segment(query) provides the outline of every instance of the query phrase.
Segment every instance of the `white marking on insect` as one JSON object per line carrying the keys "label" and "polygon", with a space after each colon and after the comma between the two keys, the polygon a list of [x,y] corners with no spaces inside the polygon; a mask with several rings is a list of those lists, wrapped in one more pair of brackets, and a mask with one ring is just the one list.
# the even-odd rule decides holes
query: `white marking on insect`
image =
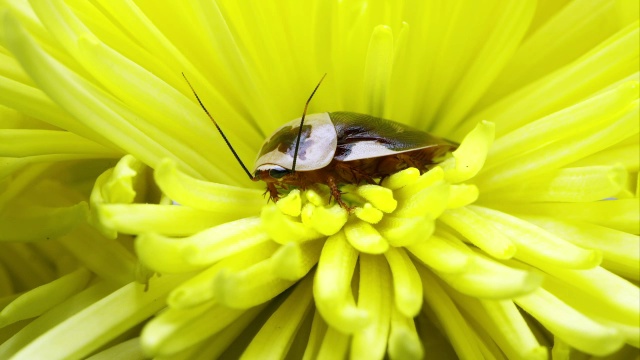
{"label": "white marking on insect", "polygon": [[[333,159],[336,150],[337,142],[337,136],[335,127],[330,118],[329,113],[315,113],[306,116],[304,126],[309,126],[310,132],[307,138],[301,139],[300,146],[301,151],[298,155],[296,166],[296,170],[301,171],[306,171],[319,169],[328,165]],[[255,163],[254,170],[266,170],[265,165],[278,165],[287,169],[291,169],[293,165],[293,146],[291,146],[286,153],[281,151],[279,147],[259,156]],[[297,134],[300,122],[300,117],[287,123],[276,130],[273,134],[275,135],[284,129],[289,129],[296,130],[290,134]],[[262,147],[274,140],[273,136],[265,140]],[[296,145],[294,140],[290,145]]]}

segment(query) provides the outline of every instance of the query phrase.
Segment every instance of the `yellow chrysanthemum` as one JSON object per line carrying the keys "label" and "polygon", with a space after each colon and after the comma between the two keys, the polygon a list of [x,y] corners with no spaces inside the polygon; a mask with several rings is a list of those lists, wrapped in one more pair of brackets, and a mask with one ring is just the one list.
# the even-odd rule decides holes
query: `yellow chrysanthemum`
{"label": "yellow chrysanthemum", "polygon": [[[215,1],[158,3],[149,1],[5,0],[0,10],[0,358],[30,359],[193,358],[365,358],[564,359],[593,356],[627,359],[637,357],[640,343],[640,248],[639,29],[637,1],[407,1],[397,4],[373,1]],[[354,209],[350,212],[334,203],[324,185],[288,192],[275,204],[266,201],[263,186],[249,181],[195,100],[180,73],[186,74],[242,159],[253,159],[264,139],[283,123],[298,117],[313,85],[324,72],[329,74],[310,105],[310,112],[351,111],[392,119],[461,143],[460,147],[427,172],[412,167],[383,179],[378,185],[341,184],[344,199]]]}

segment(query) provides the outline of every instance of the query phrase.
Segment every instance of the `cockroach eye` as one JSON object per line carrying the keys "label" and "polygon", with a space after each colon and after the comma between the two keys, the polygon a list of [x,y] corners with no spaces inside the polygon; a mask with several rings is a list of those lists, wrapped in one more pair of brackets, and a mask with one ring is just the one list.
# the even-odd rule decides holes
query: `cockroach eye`
{"label": "cockroach eye", "polygon": [[291,171],[284,168],[279,167],[277,168],[273,168],[269,170],[269,176],[275,179],[279,179],[292,172]]}

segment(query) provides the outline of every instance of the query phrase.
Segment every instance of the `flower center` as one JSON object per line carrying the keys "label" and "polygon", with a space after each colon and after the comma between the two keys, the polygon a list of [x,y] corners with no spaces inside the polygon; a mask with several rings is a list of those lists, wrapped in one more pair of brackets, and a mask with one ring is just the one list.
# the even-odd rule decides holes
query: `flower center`
{"label": "flower center", "polygon": [[419,169],[412,168],[405,169],[386,178],[378,185],[345,185],[341,187],[343,200],[355,208],[350,212],[330,200],[329,192],[322,189],[302,191],[294,190],[275,204],[267,205],[262,212],[262,219],[270,236],[279,243],[302,242],[335,234],[343,229],[350,244],[359,251],[372,254],[380,254],[386,252],[390,246],[408,246],[433,233],[435,226],[435,221],[446,209],[464,206],[477,200],[477,189],[474,185],[454,184],[446,179],[445,170],[438,166],[420,175]]}

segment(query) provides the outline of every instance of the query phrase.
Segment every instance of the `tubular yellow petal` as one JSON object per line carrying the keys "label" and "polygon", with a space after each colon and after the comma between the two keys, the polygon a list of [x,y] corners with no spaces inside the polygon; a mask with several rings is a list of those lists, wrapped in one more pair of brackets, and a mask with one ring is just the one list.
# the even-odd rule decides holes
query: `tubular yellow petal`
{"label": "tubular yellow petal", "polygon": [[320,193],[312,189],[308,189],[304,194],[306,199],[313,205],[318,207],[328,205],[328,199]]}
{"label": "tubular yellow petal", "polygon": [[375,254],[381,254],[389,249],[389,242],[371,225],[365,222],[355,222],[348,224],[344,227],[344,232],[349,244],[362,253]]}
{"label": "tubular yellow petal", "polygon": [[103,185],[100,190],[103,200],[108,203],[133,203],[136,197],[141,190],[144,197],[144,184],[140,180],[144,175],[145,165],[131,155],[125,155],[116,165],[108,178]]}
{"label": "tubular yellow petal", "polygon": [[465,206],[475,202],[478,199],[479,193],[478,187],[474,185],[460,184],[455,185],[450,185],[450,194],[447,206],[448,209],[456,208]]}
{"label": "tubular yellow petal", "polygon": [[89,198],[91,207],[88,222],[92,225],[105,237],[109,239],[115,239],[118,235],[117,230],[110,221],[109,217],[104,218],[100,218],[100,208],[102,204],[107,203],[102,191],[104,186],[110,179],[113,173],[113,168],[109,168],[99,175],[96,179]]}
{"label": "tubular yellow petal", "polygon": [[371,224],[378,224],[383,217],[383,213],[379,209],[375,208],[372,204],[367,202],[361,207],[357,207],[354,211],[355,216],[359,218],[360,220],[365,221]]}
{"label": "tubular yellow petal", "polygon": [[101,351],[87,358],[87,360],[105,360],[130,357],[131,358],[135,357],[143,358],[144,356],[140,343],[139,339],[138,337],[125,341]]}
{"label": "tubular yellow petal", "polygon": [[50,130],[28,129],[0,129],[0,156],[17,157],[34,156],[38,155],[55,153],[68,154],[90,154],[101,155],[104,157],[117,157],[120,152],[108,148],[70,132]]}
{"label": "tubular yellow petal", "polygon": [[[401,187],[394,192],[394,197],[399,200],[405,200],[413,196],[421,191],[441,182],[444,178],[444,171],[441,166],[437,166],[432,169],[424,173],[418,177],[412,174],[411,168],[404,170],[408,173],[399,178],[397,186],[402,185]],[[400,174],[405,174],[405,172],[401,172]],[[397,181],[393,180],[392,184]]]}
{"label": "tubular yellow petal", "polygon": [[264,325],[263,325],[242,354],[241,359],[257,359],[267,354],[274,357],[284,358],[289,350],[294,337],[302,322],[303,318],[309,311],[311,307],[313,274],[309,274],[306,278],[299,282],[287,298],[269,318]]}
{"label": "tubular yellow petal", "polygon": [[239,251],[263,243],[268,242],[269,238],[264,229],[261,219],[254,217],[250,218],[241,219],[216,226],[194,235],[190,237],[177,239],[181,244],[181,253],[191,264],[204,265],[213,263]]}
{"label": "tubular yellow petal", "polygon": [[439,181],[439,182],[416,193],[412,197],[405,199],[399,199],[398,204],[398,208],[393,214],[394,216],[399,217],[411,218],[412,217],[426,217],[429,219],[436,219],[445,209],[447,205],[449,197],[449,191],[450,185],[444,181]]}
{"label": "tubular yellow petal", "polygon": [[466,270],[472,260],[473,254],[465,245],[458,241],[435,235],[423,241],[407,246],[408,250],[423,263],[429,267],[439,272],[448,273],[460,273]]}
{"label": "tubular yellow petal", "polygon": [[411,167],[395,173],[387,177],[382,181],[381,185],[389,189],[393,190],[397,190],[416,181],[420,178],[420,171],[416,168]]}
{"label": "tubular yellow petal", "polygon": [[317,360],[329,360],[341,358],[345,358],[348,352],[350,343],[350,336],[339,331],[332,327],[328,327],[317,355]]}
{"label": "tubular yellow petal", "polygon": [[158,165],[154,173],[154,177],[159,187],[169,197],[181,204],[203,210],[215,211],[236,212],[245,216],[257,214],[264,203],[261,191],[235,187],[221,184],[206,182],[192,177],[178,170],[175,163],[171,160],[167,159],[163,159]]}
{"label": "tubular yellow petal", "polygon": [[[456,135],[464,134],[481,119],[490,119],[498,125],[498,135],[504,134],[530,122],[534,119],[549,114],[581,100],[610,84],[622,77],[634,73],[638,68],[638,40],[638,23],[636,22],[620,30],[614,35],[572,63],[532,83],[494,103],[490,106],[468,118],[463,125],[456,129]],[[565,89],[561,92],[552,91],[559,88]]]}
{"label": "tubular yellow petal", "polygon": [[514,256],[517,249],[512,240],[506,236],[489,221],[479,216],[479,215],[467,208],[459,208],[446,210],[439,219],[444,223],[457,231],[464,236],[475,245],[492,256],[499,259],[508,259]]}
{"label": "tubular yellow petal", "polygon": [[[390,358],[394,360],[399,359],[416,360],[423,359],[425,350],[421,342],[412,317],[407,316],[398,310],[397,306],[391,306],[391,318],[388,353]],[[420,286],[420,294],[422,290]]]}
{"label": "tubular yellow petal", "polygon": [[498,198],[502,201],[523,202],[584,202],[597,201],[613,197],[626,188],[627,176],[627,170],[621,165],[615,166],[597,166],[574,168],[565,168],[538,176],[532,179],[523,181],[508,187],[497,189],[491,193],[482,196],[482,200],[488,201]]}
{"label": "tubular yellow petal", "polygon": [[[141,291],[142,285],[133,283],[123,287],[93,305],[86,308],[58,324],[15,354],[14,359],[31,359],[44,356],[59,359],[81,356],[92,352],[118,335],[120,329],[127,329],[141,322],[161,309],[163,305],[162,299],[166,296],[167,292],[183,279],[182,277],[167,276],[160,279],[146,292]],[[64,344],[55,355],[50,352],[52,346],[60,346]],[[94,321],[99,321],[101,326],[96,327]],[[138,301],[130,301],[133,296]]]}
{"label": "tubular yellow petal", "polygon": [[[36,45],[34,41],[11,15],[7,15],[5,23],[12,29],[6,33],[11,35],[7,45],[26,66],[26,70],[42,89],[66,110],[79,118],[84,118],[86,122],[81,128],[83,133],[89,132],[94,139],[108,136],[115,146],[121,149],[127,149],[129,153],[134,153],[147,164],[157,164],[161,158],[171,156],[170,152],[141,131],[137,129],[127,122],[122,115],[113,110],[116,106],[109,97],[95,86],[68,69]],[[63,86],[67,91],[56,91]],[[137,140],[128,141],[133,138]]]}
{"label": "tubular yellow petal", "polygon": [[[219,138],[199,107],[188,97],[181,95],[178,89],[187,87],[186,82],[177,88],[126,58],[103,43],[85,35],[77,39],[79,49],[78,58],[101,84],[127,101],[138,120],[135,125],[149,134],[153,134],[153,138],[163,142],[167,148],[194,167],[209,168],[205,175],[209,179],[229,183],[241,183],[247,179],[242,171],[232,172],[226,171],[228,162],[215,161],[205,153],[194,151],[194,148],[210,147],[216,153],[230,156],[225,144]],[[244,141],[234,142],[234,148],[246,159],[250,152]],[[171,75],[171,82],[179,81],[180,71],[186,71],[182,68]],[[156,119],[154,123],[144,121],[144,119]],[[189,109],[188,113],[185,117],[185,109]],[[168,72],[166,68],[163,73]]]}
{"label": "tubular yellow petal", "polygon": [[569,138],[574,135],[570,130],[577,128],[594,127],[607,121],[622,110],[638,97],[638,82],[628,82],[615,88],[584,100],[574,105],[530,123],[497,138],[490,150],[487,160],[489,168],[521,153],[534,150],[549,143]]}
{"label": "tubular yellow petal", "polygon": [[[620,8],[623,2],[613,4],[605,1],[582,4],[573,2],[552,4],[561,8],[552,16],[538,16],[537,20],[545,19],[538,28],[533,26],[528,35],[494,84],[497,91],[486,94],[484,103],[497,99],[517,89],[521,84],[526,84],[563,66],[579,57],[612,35],[623,26],[636,19],[621,23],[613,20],[603,25],[602,19],[615,17],[616,8]],[[625,11],[625,17],[635,14],[631,8]],[[538,4],[539,12],[544,5]]]}
{"label": "tubular yellow petal", "polygon": [[[130,234],[138,234],[152,229],[159,234],[167,236],[187,236],[221,224],[237,220],[237,214],[211,212],[184,206],[144,204],[104,204],[96,206],[97,216],[101,225],[119,233]],[[172,219],[171,223],[166,221]]]}
{"label": "tubular yellow petal", "polygon": [[134,243],[137,255],[142,263],[149,268],[160,273],[188,273],[205,267],[205,265],[199,264],[192,264],[186,259],[180,256],[175,256],[175,254],[179,254],[190,244],[181,242],[179,239],[165,237],[158,234],[150,233],[145,233],[138,236]]}
{"label": "tubular yellow petal", "polygon": [[272,263],[272,270],[277,277],[287,280],[299,280],[308,273],[311,268],[317,264],[322,248],[324,244],[322,240],[316,240],[299,244],[291,242],[281,246],[273,255],[271,259]]}
{"label": "tubular yellow petal", "polygon": [[371,316],[364,310],[356,307],[351,290],[351,280],[358,255],[357,251],[349,245],[343,231],[328,238],[323,248],[317,267],[313,290],[317,309],[329,325],[346,333],[351,333],[365,327]]}
{"label": "tubular yellow petal", "polygon": [[493,334],[494,340],[508,358],[531,359],[537,359],[541,360],[548,359],[548,352],[546,347],[540,345],[519,310],[511,300],[480,300],[465,296],[454,292],[450,292],[451,296],[460,307],[465,310],[465,314],[472,318],[484,329],[489,333]]}
{"label": "tubular yellow petal", "polygon": [[391,271],[392,277],[394,300],[395,305],[393,309],[397,309],[403,317],[410,318],[417,316],[422,305],[422,284],[418,273],[415,266],[404,249],[400,248],[390,247],[384,255],[389,265]]}
{"label": "tubular yellow petal", "polygon": [[516,3],[503,3],[499,10],[488,16],[502,30],[496,31],[497,29],[485,35],[483,42],[473,60],[472,65],[462,70],[464,74],[448,96],[440,111],[442,118],[436,123],[435,131],[450,132],[474,105],[492,83],[505,64],[520,45],[523,38],[534,15],[537,4],[533,1],[520,1]]}
{"label": "tubular yellow petal", "polygon": [[[548,268],[542,269],[554,277],[545,282],[544,287],[566,303],[586,314],[594,314],[603,318],[629,325],[637,325],[640,321],[640,309],[636,306],[640,301],[640,294],[632,283],[600,267],[587,270],[575,270]],[[585,294],[582,296],[573,296],[573,294]]]}
{"label": "tubular yellow petal", "polygon": [[[62,322],[77,314],[82,311],[91,311],[87,309],[92,305],[113,293],[117,288],[114,284],[102,281],[94,284],[52,309],[42,316],[35,319],[25,326],[17,333],[9,339],[0,345],[0,352],[5,356],[10,357],[15,355],[19,351],[47,332],[53,329]],[[43,347],[42,354],[45,354],[46,348]],[[91,341],[87,338],[83,338],[83,341]]]}
{"label": "tubular yellow petal", "polygon": [[354,332],[351,344],[350,357],[354,359],[374,359],[383,358],[386,351],[390,325],[391,309],[393,302],[391,294],[392,290],[390,271],[384,257],[378,255],[360,254],[360,273],[358,307],[370,315],[370,321],[365,327]]}
{"label": "tubular yellow petal", "polygon": [[511,215],[487,208],[471,205],[469,209],[487,220],[502,233],[506,235],[517,247],[515,257],[527,263],[551,265],[571,269],[587,269],[595,267],[600,264],[602,257],[600,252],[581,248],[528,222]]}
{"label": "tubular yellow petal", "polygon": [[537,289],[535,292],[515,299],[515,302],[527,312],[533,316],[563,341],[575,348],[582,351],[602,356],[612,353],[620,348],[624,343],[624,339],[620,332],[614,328],[605,326],[587,317],[561,301],[543,289]]}
{"label": "tubular yellow petal", "polygon": [[581,221],[595,224],[633,234],[640,234],[640,224],[638,221],[638,213],[640,213],[640,205],[636,199],[623,199],[619,200],[611,200],[587,203],[562,203],[540,204],[529,204],[524,208],[517,204],[492,204],[493,207],[506,212],[525,215],[548,216],[570,221]]}
{"label": "tubular yellow petal", "polygon": [[467,180],[473,177],[481,170],[483,166],[490,147],[494,140],[495,126],[493,123],[486,121],[480,121],[472,131],[467,134],[458,147],[453,153],[453,157],[445,161],[442,166],[445,170],[445,179],[454,183],[459,183]]}
{"label": "tubular yellow petal", "polygon": [[221,331],[206,339],[196,346],[192,346],[183,351],[178,354],[170,355],[166,357],[158,357],[158,359],[173,359],[182,357],[185,358],[200,356],[204,358],[215,359],[224,357],[224,353],[237,338],[245,331],[251,328],[251,324],[260,314],[265,307],[261,305],[247,310],[238,318],[236,319]]}
{"label": "tubular yellow petal", "polygon": [[640,241],[639,236],[608,228],[583,222],[555,219],[555,218],[536,216],[522,216],[522,218],[536,225],[553,232],[564,239],[584,248],[596,249],[602,252],[604,258],[601,266],[628,278],[636,280],[640,280]]}
{"label": "tubular yellow petal", "polygon": [[417,243],[426,239],[434,232],[435,226],[435,221],[428,218],[420,217],[402,218],[404,217],[385,216],[383,220],[379,223],[378,230],[380,233],[388,242],[392,246],[398,247],[407,246]]}
{"label": "tubular yellow petal", "polygon": [[288,288],[296,281],[281,279],[272,271],[272,264],[270,258],[256,263],[255,263],[245,269],[235,272],[225,268],[216,275],[212,284],[214,293],[214,297],[219,303],[232,308],[247,308],[259,305],[273,298]]}
{"label": "tubular yellow petal", "polygon": [[[624,141],[616,145],[581,159],[571,164],[570,166],[600,166],[604,165],[613,166],[617,166],[621,165],[629,172],[633,173],[639,170],[639,165],[636,154],[640,153],[640,144],[637,140],[635,143],[625,143]],[[637,138],[634,134],[631,138],[634,140]]]}
{"label": "tubular yellow petal", "polygon": [[225,257],[220,261],[209,267],[178,286],[170,294],[167,300],[170,305],[174,308],[189,308],[207,301],[214,300],[216,294],[213,284],[218,275],[222,271],[240,271],[247,268],[256,263],[266,260],[278,250],[278,246],[274,243],[270,242],[264,242],[236,252]]}
{"label": "tubular yellow petal", "polygon": [[207,303],[191,309],[170,309],[157,316],[145,326],[140,339],[143,350],[146,356],[172,355],[197,343],[219,332],[245,313],[246,309],[236,309],[228,308],[218,304]]}
{"label": "tubular yellow petal", "polygon": [[79,259],[89,270],[112,283],[124,285],[134,280],[135,268],[136,259],[129,249],[117,242],[103,238],[96,230],[89,226],[85,225],[81,225],[72,232],[58,239],[66,249],[68,251]]}
{"label": "tubular yellow petal", "polygon": [[31,290],[21,295],[1,310],[0,315],[0,325],[2,327],[20,320],[27,319],[38,316],[52,308],[84,288],[92,276],[85,268],[80,268],[74,272],[66,275],[46,284]]}
{"label": "tubular yellow petal", "polygon": [[[41,90],[35,87],[31,83],[27,84],[4,77],[0,77],[0,90],[4,96],[0,100],[0,104],[3,104],[10,108],[19,109],[21,113],[31,116],[36,119],[46,119],[49,124],[72,131],[93,141],[103,140],[91,130],[86,130],[84,126],[77,124],[74,118],[64,111]],[[7,120],[3,115],[3,122]]]}
{"label": "tubular yellow petal", "polygon": [[71,231],[79,225],[85,222],[89,213],[87,203],[82,202],[68,207],[43,207],[39,206],[27,207],[6,215],[0,218],[0,242],[5,241],[18,241],[22,242],[29,241],[39,241],[56,238]]}
{"label": "tubular yellow petal", "polygon": [[294,189],[288,194],[277,202],[276,205],[283,214],[288,215],[294,217],[300,216],[301,210],[301,201],[300,192],[298,189]]}
{"label": "tubular yellow petal", "polygon": [[319,233],[328,236],[335,234],[340,231],[348,219],[348,212],[338,204],[334,204],[330,206],[322,206],[314,207],[309,217],[309,225]]}
{"label": "tubular yellow petal", "polygon": [[323,237],[323,234],[317,231],[309,225],[304,224],[305,214],[305,208],[308,209],[309,203],[303,208],[302,215],[302,222],[296,221],[296,218],[284,214],[274,205],[268,205],[262,208],[261,219],[266,231],[275,242],[282,244],[289,242],[303,242],[316,239]]}
{"label": "tubular yellow petal", "polygon": [[380,186],[374,185],[363,185],[357,187],[357,193],[364,198],[369,202],[375,207],[380,210],[386,213],[391,213],[396,209],[397,205],[397,201],[393,197],[393,192],[389,189]]}
{"label": "tubular yellow petal", "polygon": [[478,254],[476,254],[472,259],[469,265],[464,272],[458,273],[437,273],[440,278],[457,291],[467,295],[484,299],[503,299],[518,296],[529,293],[539,287],[542,282],[543,278],[541,274],[509,267]]}
{"label": "tubular yellow petal", "polygon": [[316,309],[313,316],[311,328],[309,336],[309,340],[305,349],[302,359],[305,360],[310,360],[318,358],[318,353],[324,337],[328,329],[327,325],[322,318],[322,317]]}
{"label": "tubular yellow petal", "polygon": [[451,299],[446,294],[446,293],[433,275],[423,268],[419,267],[418,268],[423,285],[423,291],[425,302],[434,312],[443,328],[459,358],[464,359],[476,359],[483,358],[479,343],[479,339]]}
{"label": "tubular yellow petal", "polygon": [[485,171],[476,178],[476,185],[486,191],[528,179],[535,175],[549,171],[571,163],[579,159],[613,145],[627,138],[631,134],[637,134],[640,129],[640,125],[636,121],[638,117],[638,108],[635,104],[621,113],[611,118],[596,128],[589,129],[579,128],[569,133],[570,137],[560,141],[548,143],[534,151],[530,151],[513,158],[509,161],[491,168],[491,171]]}

